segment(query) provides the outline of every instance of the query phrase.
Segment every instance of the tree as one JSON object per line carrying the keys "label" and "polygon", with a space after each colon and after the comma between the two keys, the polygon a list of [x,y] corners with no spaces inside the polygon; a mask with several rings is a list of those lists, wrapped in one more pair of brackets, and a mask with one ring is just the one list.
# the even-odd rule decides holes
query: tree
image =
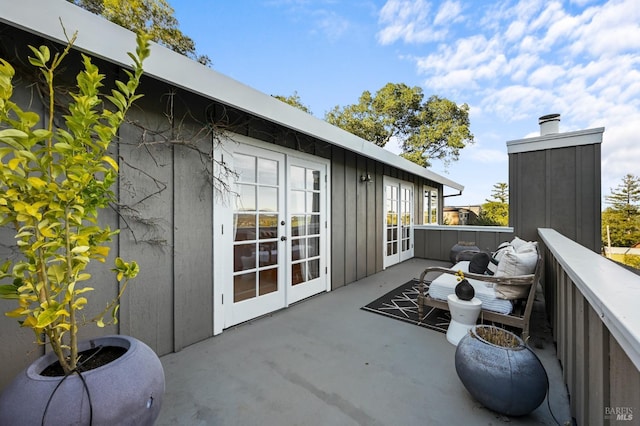
{"label": "tree", "polygon": [[138,32],[143,31],[150,35],[152,40],[176,52],[191,58],[204,65],[211,65],[211,60],[207,55],[197,55],[194,41],[179,30],[179,21],[174,17],[175,10],[164,0],[68,0],[68,1],[125,28]]}
{"label": "tree", "polygon": [[342,107],[336,106],[325,115],[325,120],[383,148],[393,138],[398,138],[402,148],[402,156],[426,168],[434,158],[447,162],[458,160],[460,149],[473,142],[473,136],[469,129],[468,104],[459,106],[450,100],[433,95],[424,103],[422,89],[418,87],[410,87],[402,83],[388,83],[373,95],[368,91],[364,91],[360,97],[358,103]]}
{"label": "tree", "polygon": [[624,213],[627,217],[631,217],[639,213],[640,203],[640,178],[629,174],[628,174],[622,178],[622,183],[617,186],[616,190],[611,189],[611,195],[606,196],[606,200],[613,208],[613,209]]}
{"label": "tree", "polygon": [[275,98],[279,100],[297,108],[309,114],[313,114],[312,113],[309,107],[303,104],[296,90],[293,95],[287,97],[279,95],[271,95]]}
{"label": "tree", "polygon": [[640,178],[627,173],[622,179],[622,183],[618,185],[616,189],[611,189],[611,194],[604,198],[610,205],[602,214],[602,229],[603,243],[608,246],[607,233],[608,233],[612,246],[621,247],[630,247],[640,242]]}
{"label": "tree", "polygon": [[508,190],[508,184],[500,182],[495,184],[494,184],[491,196],[494,199],[485,199],[486,203],[482,204],[480,215],[476,221],[476,225],[493,226],[508,226],[509,217]]}
{"label": "tree", "polygon": [[508,190],[508,184],[503,182],[498,183],[494,184],[491,194],[492,200],[486,200],[487,202],[494,201],[499,201],[497,202],[508,204],[509,193]]}

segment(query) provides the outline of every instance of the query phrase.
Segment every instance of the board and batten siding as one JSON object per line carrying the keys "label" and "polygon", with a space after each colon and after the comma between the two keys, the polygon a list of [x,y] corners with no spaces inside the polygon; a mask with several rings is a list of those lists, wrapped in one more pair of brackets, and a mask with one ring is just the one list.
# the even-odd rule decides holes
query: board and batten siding
{"label": "board and batten siding", "polygon": [[537,240],[537,228],[552,228],[582,245],[598,253],[601,253],[601,146],[604,128],[596,128],[580,131],[552,134],[538,137],[507,142],[509,154],[510,224],[515,230],[518,236],[528,240]]}
{"label": "board and batten siding", "polygon": [[[206,130],[210,122],[225,117],[228,130],[273,144],[273,150],[291,149],[330,160],[331,188],[331,263],[329,271],[333,290],[381,271],[383,266],[384,175],[414,183],[414,209],[416,224],[421,222],[423,184],[442,189],[442,185],[383,164],[371,158],[219,104],[214,101],[144,76],[139,91],[144,95],[128,113],[129,122],[121,126],[118,142],[112,145],[112,155],[119,160],[120,172],[118,183],[113,188],[118,197],[119,211],[107,209],[101,214],[101,222],[122,230],[113,240],[109,260],[104,264],[91,264],[90,269],[96,284],[91,303],[84,313],[90,319],[118,293],[118,284],[110,270],[116,256],[139,262],[140,274],[130,284],[121,301],[119,324],[99,329],[92,326],[84,327],[80,336],[85,338],[117,333],[128,334],[145,342],[160,356],[214,336],[214,269],[227,267],[213,259],[215,194],[206,170],[212,160],[193,149],[194,145],[204,152],[210,152],[217,142]],[[14,320],[0,315],[0,341],[13,343],[0,347],[0,357],[3,361],[0,373],[0,389],[4,388],[16,374],[44,352],[45,348],[35,346],[32,331],[17,327]],[[27,78],[22,78],[15,89],[17,101],[24,107],[44,111]],[[13,37],[12,46],[40,45],[47,42],[34,34],[12,28],[4,37]],[[15,255],[12,233],[0,230],[0,248],[5,258]],[[119,67],[99,59],[93,59],[101,72],[109,76],[123,75]],[[68,73],[74,76],[80,61],[78,52],[73,51],[67,59]],[[0,300],[1,312],[13,309],[11,301]],[[371,174],[371,183],[360,182],[361,174]],[[16,49],[21,58],[26,56],[26,49]]]}

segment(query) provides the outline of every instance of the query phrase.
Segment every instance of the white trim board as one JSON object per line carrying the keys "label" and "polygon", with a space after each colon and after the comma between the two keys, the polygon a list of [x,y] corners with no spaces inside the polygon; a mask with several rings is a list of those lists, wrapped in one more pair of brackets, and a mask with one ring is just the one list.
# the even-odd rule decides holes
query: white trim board
{"label": "white trim board", "polygon": [[571,132],[557,133],[536,137],[510,141],[506,142],[508,154],[511,154],[567,147],[596,144],[602,144],[604,127],[596,128]]}

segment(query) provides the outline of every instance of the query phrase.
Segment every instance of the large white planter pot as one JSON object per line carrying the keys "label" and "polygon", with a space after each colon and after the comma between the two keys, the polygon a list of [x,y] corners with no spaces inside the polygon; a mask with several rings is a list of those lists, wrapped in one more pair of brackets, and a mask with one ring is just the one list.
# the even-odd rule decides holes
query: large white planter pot
{"label": "large white planter pot", "polygon": [[97,338],[80,343],[78,351],[83,351],[99,345],[125,348],[126,352],[115,360],[103,366],[82,373],[86,388],[78,374],[73,374],[66,378],[43,376],[39,373],[57,360],[53,353],[45,354],[20,373],[0,396],[0,426],[63,425],[153,425],[159,414],[165,389],[165,382],[163,369],[158,357],[146,344],[130,336],[116,335]]}

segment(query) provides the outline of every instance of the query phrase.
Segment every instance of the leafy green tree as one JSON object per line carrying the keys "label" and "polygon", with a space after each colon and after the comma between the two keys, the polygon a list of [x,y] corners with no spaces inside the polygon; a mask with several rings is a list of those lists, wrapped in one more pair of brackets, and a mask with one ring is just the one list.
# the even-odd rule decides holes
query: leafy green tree
{"label": "leafy green tree", "polygon": [[508,184],[500,182],[495,184],[494,184],[491,195],[492,199],[485,199],[486,203],[482,204],[480,214],[475,224],[477,225],[490,226],[508,226],[509,219],[508,188]]}
{"label": "leafy green tree", "polygon": [[640,242],[640,178],[627,173],[622,179],[622,183],[618,185],[616,189],[611,189],[611,194],[605,197],[606,202],[611,206],[604,210],[602,214],[602,228],[603,244],[608,245],[607,235],[609,235],[612,246],[621,247],[630,247]]}
{"label": "leafy green tree", "polygon": [[461,149],[473,142],[473,136],[469,129],[468,104],[459,105],[451,101],[434,95],[424,102],[422,88],[408,86],[402,83],[388,83],[373,95],[368,91],[363,92],[357,103],[342,107],[336,106],[324,116],[326,121],[380,146],[384,147],[392,138],[398,139],[402,148],[402,156],[422,166],[429,166],[432,159],[439,159],[448,162],[457,160]]}
{"label": "leafy green tree", "polygon": [[197,54],[194,41],[179,30],[179,21],[174,17],[175,10],[164,0],[68,0],[68,1],[125,28],[129,29],[137,33],[144,32],[150,36],[152,40],[167,47],[176,52],[191,58],[204,65],[212,65],[209,56]]}
{"label": "leafy green tree", "polygon": [[297,108],[309,114],[313,114],[312,113],[309,107],[303,104],[300,97],[295,90],[293,95],[287,97],[279,95],[271,95],[275,98],[279,100]]}

